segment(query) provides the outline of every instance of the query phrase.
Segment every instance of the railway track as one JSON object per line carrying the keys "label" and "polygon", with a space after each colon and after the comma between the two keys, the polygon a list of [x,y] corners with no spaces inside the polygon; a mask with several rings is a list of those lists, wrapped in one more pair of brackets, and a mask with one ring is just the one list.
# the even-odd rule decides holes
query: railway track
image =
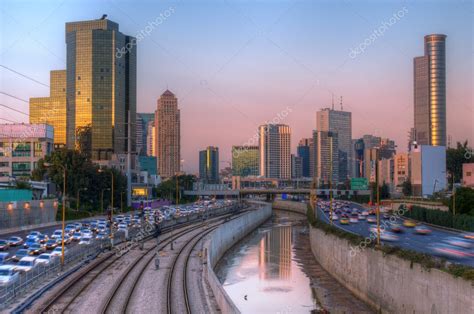
{"label": "railway track", "polygon": [[[56,313],[63,313],[69,310],[78,298],[92,283],[96,281],[99,275],[105,270],[131,251],[127,250],[126,252],[118,256],[111,252],[100,259],[94,262],[90,269],[81,273],[73,279],[68,282],[57,294],[40,307],[39,313],[48,313],[52,311]],[[159,245],[163,248],[176,238],[187,233],[202,227],[207,222],[194,225],[193,222],[178,226],[182,229],[177,229],[163,240]],[[126,271],[127,277],[138,264],[145,264],[142,269],[145,269],[157,254],[153,250],[157,249],[158,243],[147,250],[136,259]],[[113,288],[111,293],[107,297],[102,308],[101,313],[106,313],[113,300],[115,295],[122,285],[123,280],[118,282]],[[123,312],[127,309],[134,290],[141,277],[142,272],[140,272],[139,277],[134,281],[133,285],[128,294]],[[226,214],[212,218],[217,220],[222,219],[233,214]],[[148,236],[144,242],[154,241],[153,236]],[[143,257],[148,256],[145,263],[140,263]],[[115,258],[110,259],[113,255]]]}

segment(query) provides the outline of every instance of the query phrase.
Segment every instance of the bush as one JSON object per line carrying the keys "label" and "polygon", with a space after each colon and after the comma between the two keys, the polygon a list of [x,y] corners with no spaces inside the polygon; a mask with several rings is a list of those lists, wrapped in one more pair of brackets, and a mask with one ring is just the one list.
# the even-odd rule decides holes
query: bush
{"label": "bush", "polygon": [[474,231],[474,217],[469,215],[462,214],[453,216],[453,213],[437,210],[433,210],[418,206],[413,206],[411,210],[405,212],[404,215],[405,217],[428,223],[435,225],[457,229],[467,231]]}
{"label": "bush", "polygon": [[[93,215],[91,212],[87,211],[77,211],[69,209],[67,209],[66,212],[66,220],[74,220],[92,217]],[[58,209],[56,217],[56,221],[62,221],[62,210],[60,209]]]}

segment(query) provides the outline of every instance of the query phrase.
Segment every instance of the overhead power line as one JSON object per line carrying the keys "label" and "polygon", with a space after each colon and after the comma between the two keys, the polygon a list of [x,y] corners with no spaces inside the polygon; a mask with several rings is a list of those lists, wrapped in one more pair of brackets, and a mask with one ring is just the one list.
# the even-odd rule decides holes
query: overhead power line
{"label": "overhead power line", "polygon": [[24,115],[29,116],[29,114],[13,108],[3,104],[0,104],[1,107],[4,107],[11,110]]}
{"label": "overhead power line", "polygon": [[2,91],[0,91],[0,94],[2,94],[10,97],[21,101],[29,104],[29,101],[23,99],[16,96],[12,95],[8,93],[6,93]]}
{"label": "overhead power line", "polygon": [[15,121],[4,118],[0,118],[0,120],[6,121],[12,123],[20,123],[17,121]]}
{"label": "overhead power line", "polygon": [[49,88],[50,86],[39,81],[27,75],[21,73],[6,66],[0,64],[0,68],[1,67],[14,73],[32,81],[37,83],[41,85]]}

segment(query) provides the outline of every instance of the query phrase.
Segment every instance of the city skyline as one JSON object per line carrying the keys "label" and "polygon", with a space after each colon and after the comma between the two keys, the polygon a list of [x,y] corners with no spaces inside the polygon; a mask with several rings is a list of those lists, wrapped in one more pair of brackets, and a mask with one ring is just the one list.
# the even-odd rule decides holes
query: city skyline
{"label": "city skyline", "polygon": [[[370,8],[367,3],[357,7],[347,4],[310,3],[304,2],[292,5],[287,2],[278,3],[266,13],[262,4],[232,3],[215,7],[177,4],[173,2],[165,2],[144,15],[145,6],[139,4],[135,9],[129,1],[79,10],[73,10],[75,5],[63,7],[56,3],[37,7],[38,18],[22,15],[14,8],[22,8],[21,4],[10,3],[2,13],[6,22],[21,20],[21,27],[12,30],[7,24],[1,53],[2,64],[48,85],[50,70],[65,68],[64,23],[99,18],[105,11],[111,20],[120,24],[120,31],[136,37],[152,21],[160,24],[138,43],[137,72],[137,112],[153,112],[158,97],[168,86],[179,98],[182,115],[182,154],[184,170],[196,174],[198,163],[196,153],[200,148],[212,145],[220,147],[222,160],[231,161],[231,145],[244,145],[253,135],[259,125],[275,118],[282,109],[288,106],[294,109],[282,122],[292,127],[292,142],[297,143],[302,137],[310,137],[314,124],[314,114],[322,108],[330,106],[332,94],[344,97],[344,109],[353,114],[353,139],[368,134],[395,139],[399,150],[403,151],[407,140],[407,132],[413,125],[413,59],[423,51],[423,36],[437,32],[447,35],[447,135],[452,137],[452,144],[467,138],[472,142],[472,116],[470,88],[473,82],[469,72],[472,59],[462,42],[469,34],[468,3],[453,7],[446,3],[405,4],[386,3]],[[47,88],[1,68],[3,88],[19,98],[39,97],[47,95]],[[369,37],[375,29],[398,12],[404,12],[400,18],[362,52],[350,54],[352,49]],[[189,38],[194,34],[201,34],[231,16],[225,37],[221,32],[212,33],[223,40],[205,40],[207,55],[203,53],[201,44]],[[205,10],[215,18],[197,25],[195,30],[185,32],[180,24],[194,9],[197,15]],[[309,21],[305,9],[317,7],[326,12],[339,12],[332,22],[322,17],[319,22]],[[33,52],[42,56],[42,62],[18,62],[29,55],[23,50],[28,44],[39,48]],[[8,119],[27,123],[28,118],[2,108],[0,114]],[[9,106],[17,104],[27,112],[27,105],[1,94],[1,102]],[[336,31],[328,31],[328,26],[341,21],[354,29],[340,28]],[[46,20],[25,39],[19,35]],[[38,38],[39,30],[52,34],[47,38]],[[242,132],[232,132],[232,125],[239,126]],[[389,127],[394,119],[398,121],[397,128]],[[258,28],[250,20],[259,20]],[[189,50],[196,51],[196,56],[189,55]],[[323,14],[312,9],[312,15]],[[242,82],[242,75],[250,79]],[[267,24],[272,31],[265,32]],[[177,33],[185,40],[177,39]],[[324,42],[322,50],[318,42]],[[230,43],[223,49],[222,43]],[[296,152],[296,144],[290,150]],[[349,35],[350,41],[342,40]]]}

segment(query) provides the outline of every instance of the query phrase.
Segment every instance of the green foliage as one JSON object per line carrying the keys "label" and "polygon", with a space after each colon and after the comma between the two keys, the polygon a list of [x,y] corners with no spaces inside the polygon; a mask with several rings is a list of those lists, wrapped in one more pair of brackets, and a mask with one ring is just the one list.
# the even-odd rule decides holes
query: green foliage
{"label": "green foliage", "polygon": [[402,192],[404,196],[411,196],[412,194],[412,185],[410,181],[411,180],[407,180],[402,183]]}
{"label": "green foliage", "polygon": [[[114,207],[120,207],[120,196],[121,192],[126,190],[126,178],[119,170],[112,168],[104,168],[99,173],[99,166],[91,161],[87,155],[74,150],[63,149],[56,150],[50,155],[38,161],[37,168],[33,171],[32,176],[34,180],[40,180],[48,178],[55,183],[59,195],[63,190],[63,167],[66,167],[66,194],[71,207],[75,208],[78,190],[80,194],[80,207],[91,211],[98,210],[101,204],[101,195],[102,190],[111,189],[112,173],[114,177]],[[111,199],[111,190],[104,192],[104,207],[106,208],[110,205]],[[44,162],[50,163],[51,167],[45,167]]]}
{"label": "green foliage", "polygon": [[418,206],[413,206],[411,210],[405,212],[404,217],[411,218],[420,221],[440,226],[452,228],[460,230],[469,231],[474,231],[474,217],[469,215],[462,214],[453,216],[453,213],[438,210],[430,209]]}
{"label": "green foliage", "polygon": [[[456,210],[455,214],[464,214],[469,215],[474,217],[474,189],[463,187],[456,189],[455,196],[455,202]],[[453,196],[450,197],[449,203],[449,207],[451,212],[453,211]]]}
{"label": "green foliage", "polygon": [[[155,194],[160,198],[172,200],[176,201],[176,195],[177,189],[176,180],[176,176],[174,176],[161,183],[153,192]],[[183,194],[184,190],[191,190],[194,182],[198,179],[193,175],[178,175],[178,187],[180,196],[179,203],[186,203],[195,201],[197,198],[194,196],[187,196]]]}
{"label": "green foliage", "polygon": [[[79,219],[88,218],[92,216],[93,215],[91,212],[87,211],[78,211],[67,209],[66,212],[66,219],[67,221],[71,220],[75,220]],[[62,221],[62,210],[59,209],[57,212],[56,217],[56,221]]]}
{"label": "green foliage", "polygon": [[[468,142],[467,140],[463,143],[458,142],[456,148],[448,148],[446,154],[446,159],[447,169],[448,173],[454,174],[454,178],[455,182],[460,182],[462,175],[462,163],[470,163],[474,162],[474,156],[469,156],[465,152],[473,150],[468,146]],[[467,159],[466,157],[471,157]]]}
{"label": "green foliage", "polygon": [[16,189],[20,189],[31,190],[31,185],[30,183],[25,181],[17,180],[16,183],[15,189],[16,187]]}

